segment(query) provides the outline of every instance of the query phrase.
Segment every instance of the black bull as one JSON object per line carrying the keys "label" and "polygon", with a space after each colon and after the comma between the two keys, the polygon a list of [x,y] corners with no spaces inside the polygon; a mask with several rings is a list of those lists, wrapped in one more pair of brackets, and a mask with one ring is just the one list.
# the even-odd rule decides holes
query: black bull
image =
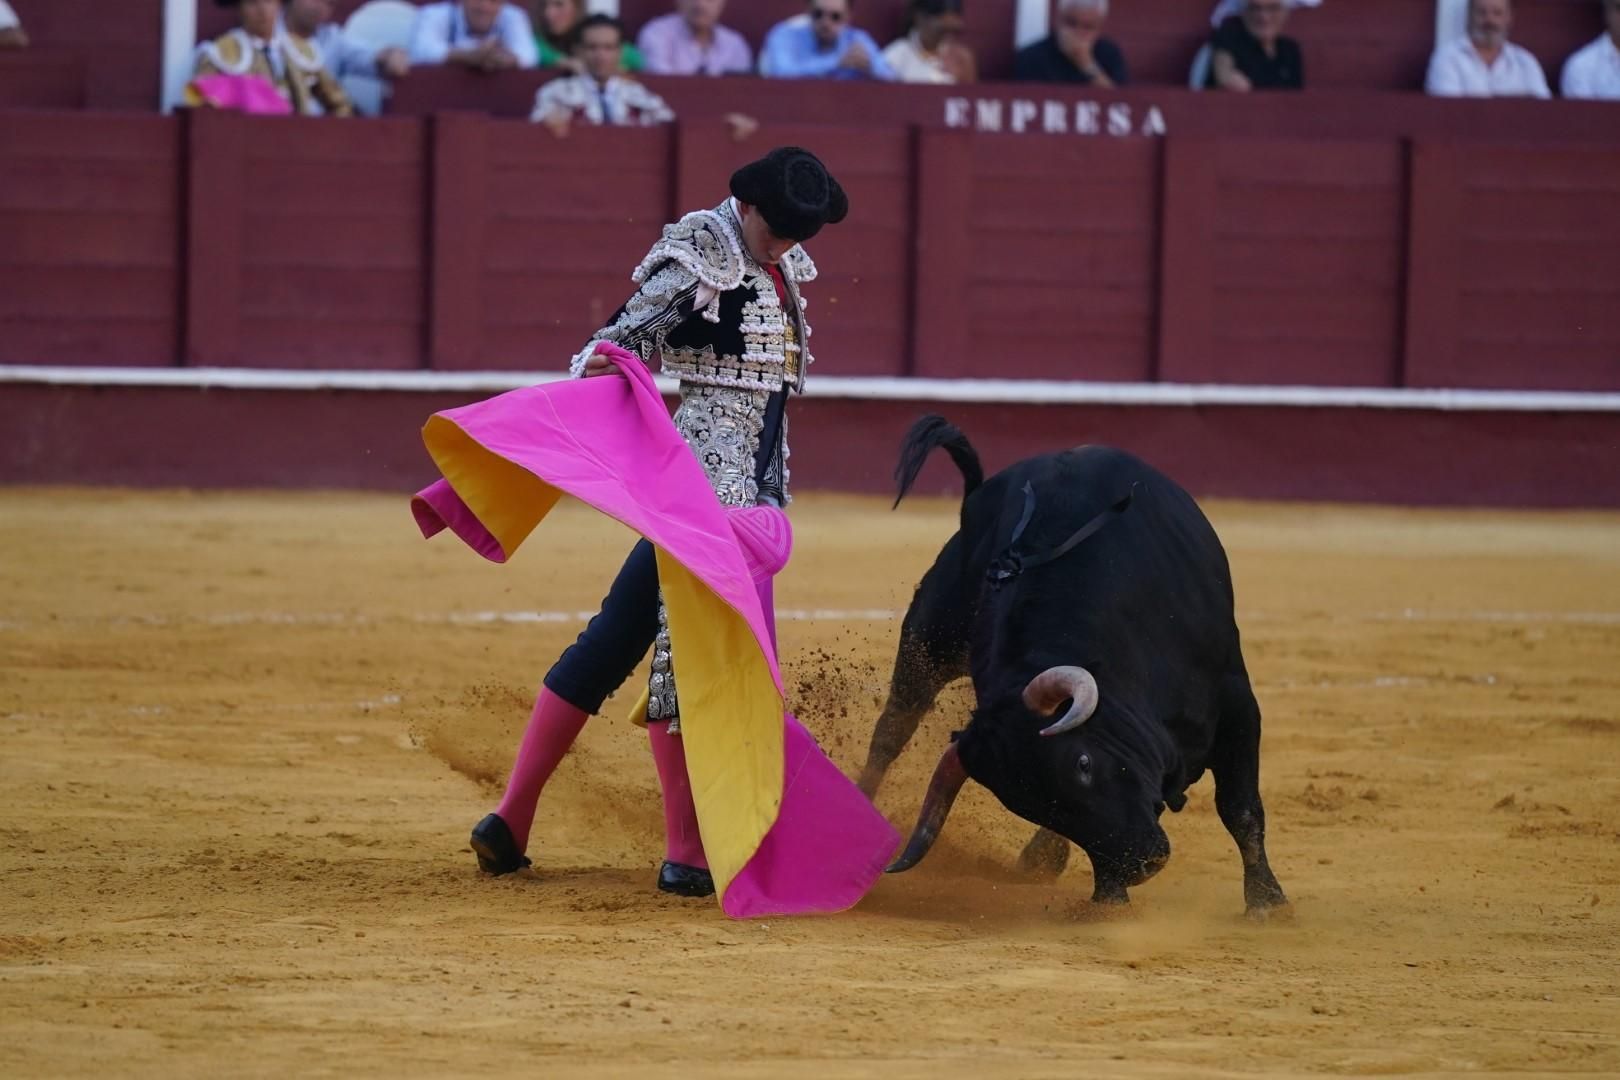
{"label": "black bull", "polygon": [[971,719],[941,756],[910,844],[891,870],[909,869],[928,851],[966,777],[985,785],[1010,811],[1042,827],[1020,859],[1027,870],[1061,871],[1072,840],[1094,864],[1094,901],[1119,903],[1166,863],[1171,846],[1158,817],[1185,806],[1185,792],[1208,768],[1215,776],[1217,812],[1242,854],[1246,907],[1255,915],[1287,903],[1264,853],[1265,816],[1258,788],[1260,714],[1241,653],[1228,560],[1212,527],[1192,498],[1173,481],[1127,453],[1106,447],[1086,447],[1030,458],[984,480],[977,454],[961,432],[937,416],[921,418],[907,434],[896,473],[899,503],[933,448],[946,448],[965,478],[960,524],[924,577],[906,615],[888,697],[872,739],[860,786],[871,796],[945,684],[971,674],[977,702]]}

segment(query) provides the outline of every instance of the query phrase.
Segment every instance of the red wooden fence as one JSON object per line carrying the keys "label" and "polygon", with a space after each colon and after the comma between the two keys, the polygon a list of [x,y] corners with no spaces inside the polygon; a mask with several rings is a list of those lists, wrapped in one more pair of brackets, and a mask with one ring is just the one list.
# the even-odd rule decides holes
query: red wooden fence
{"label": "red wooden fence", "polygon": [[[906,124],[842,126],[771,123],[746,144],[709,118],[646,131],[577,130],[565,141],[536,126],[464,113],[376,122],[253,118],[211,112],[175,118],[0,112],[0,363],[359,368],[556,369],[626,296],[631,268],[672,214],[719,201],[730,169],[776,143],[798,141],[817,149],[850,188],[852,218],[810,244],[824,275],[810,290],[819,372],[1323,384],[1620,389],[1620,218],[1610,212],[1620,188],[1620,146],[1585,135],[1601,105],[1421,102],[1440,111],[1388,109],[1386,95],[1260,103],[1165,91],[1120,99],[1138,120],[1161,106],[1168,136],[1010,135]],[[1347,138],[1302,137],[1308,106],[1342,110]],[[1443,131],[1450,128],[1499,131],[1505,141],[1465,140]],[[878,91],[843,96],[842,103],[890,100]],[[939,93],[912,108],[940,109]]]}

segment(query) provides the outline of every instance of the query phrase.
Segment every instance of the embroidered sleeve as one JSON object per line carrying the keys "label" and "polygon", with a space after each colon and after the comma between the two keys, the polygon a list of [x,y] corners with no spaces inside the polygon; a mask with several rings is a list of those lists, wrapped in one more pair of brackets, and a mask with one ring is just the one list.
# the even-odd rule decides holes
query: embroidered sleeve
{"label": "embroidered sleeve", "polygon": [[600,341],[612,342],[633,352],[645,363],[650,363],[671,331],[692,316],[698,305],[701,290],[705,296],[711,295],[696,275],[675,260],[666,260],[639,277],[640,286],[609,324],[596,333],[570,363],[570,375],[581,378],[586,363]]}
{"label": "embroidered sleeve", "polygon": [[818,272],[814,262],[801,246],[795,245],[784,254],[781,260],[781,266],[785,274],[797,283],[807,283],[815,280]]}
{"label": "embroidered sleeve", "polygon": [[632,93],[632,106],[638,111],[640,124],[648,126],[672,122],[675,118],[675,114],[666,101],[657,94],[638,83],[634,83]]}
{"label": "embroidered sleeve", "polygon": [[531,121],[539,122],[556,112],[571,113],[578,107],[577,94],[569,93],[574,88],[572,79],[563,78],[550,81],[540,88],[536,95],[536,101],[530,117]]}

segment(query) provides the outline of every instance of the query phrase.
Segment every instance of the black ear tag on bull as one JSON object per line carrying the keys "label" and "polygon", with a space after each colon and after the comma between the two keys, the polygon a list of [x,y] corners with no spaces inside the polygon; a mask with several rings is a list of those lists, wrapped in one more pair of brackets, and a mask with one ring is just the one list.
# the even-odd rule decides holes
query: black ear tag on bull
{"label": "black ear tag on bull", "polygon": [[1031,483],[1026,482],[1022,489],[1024,496],[1024,507],[1006,548],[989,563],[986,575],[988,582],[994,590],[1020,575],[1024,569],[1024,557],[1017,549],[1018,543],[1032,518],[1036,503],[1036,497]]}
{"label": "black ear tag on bull", "polygon": [[987,566],[986,577],[992,589],[996,589],[1026,571],[1061,558],[1128,509],[1132,502],[1139,482],[1134,482],[1124,495],[1087,522],[1059,546],[1042,554],[1029,556],[1019,551],[1017,545],[1032,518],[1037,503],[1032,484],[1026,482],[1023,488],[1025,499],[1023,511],[1006,548]]}

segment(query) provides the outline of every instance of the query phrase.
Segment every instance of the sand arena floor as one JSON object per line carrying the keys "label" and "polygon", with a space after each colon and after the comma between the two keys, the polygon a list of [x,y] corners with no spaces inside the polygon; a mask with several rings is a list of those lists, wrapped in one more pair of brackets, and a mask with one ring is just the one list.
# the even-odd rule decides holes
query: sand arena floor
{"label": "sand arena floor", "polygon": [[[1123,918],[1093,914],[1083,859],[1055,884],[1022,882],[1009,868],[1029,829],[970,786],[933,857],[838,918],[731,923],[711,903],[671,899],[651,890],[661,833],[653,769],[641,733],[614,715],[594,722],[541,804],[535,874],[482,878],[463,842],[489,806],[539,676],[602,592],[628,540],[617,527],[565,506],[509,567],[486,565],[450,540],[419,541],[401,498],[337,495],[0,491],[0,1075],[431,1075],[1010,1077],[1620,1073],[1620,516],[1428,512],[1240,504],[1209,508],[1232,554],[1248,656],[1267,719],[1262,766],[1273,863],[1296,905],[1293,920],[1257,926],[1242,919],[1239,861],[1214,812],[1207,777],[1167,825],[1175,855]],[[799,551],[780,586],[783,646],[799,713],[849,769],[863,754],[910,589],[952,527],[954,502],[919,500],[890,515],[877,500],[805,496],[795,505]],[[879,803],[909,829],[931,764],[967,699],[953,690],[892,775]],[[488,613],[563,612],[563,621],[503,621]]]}

